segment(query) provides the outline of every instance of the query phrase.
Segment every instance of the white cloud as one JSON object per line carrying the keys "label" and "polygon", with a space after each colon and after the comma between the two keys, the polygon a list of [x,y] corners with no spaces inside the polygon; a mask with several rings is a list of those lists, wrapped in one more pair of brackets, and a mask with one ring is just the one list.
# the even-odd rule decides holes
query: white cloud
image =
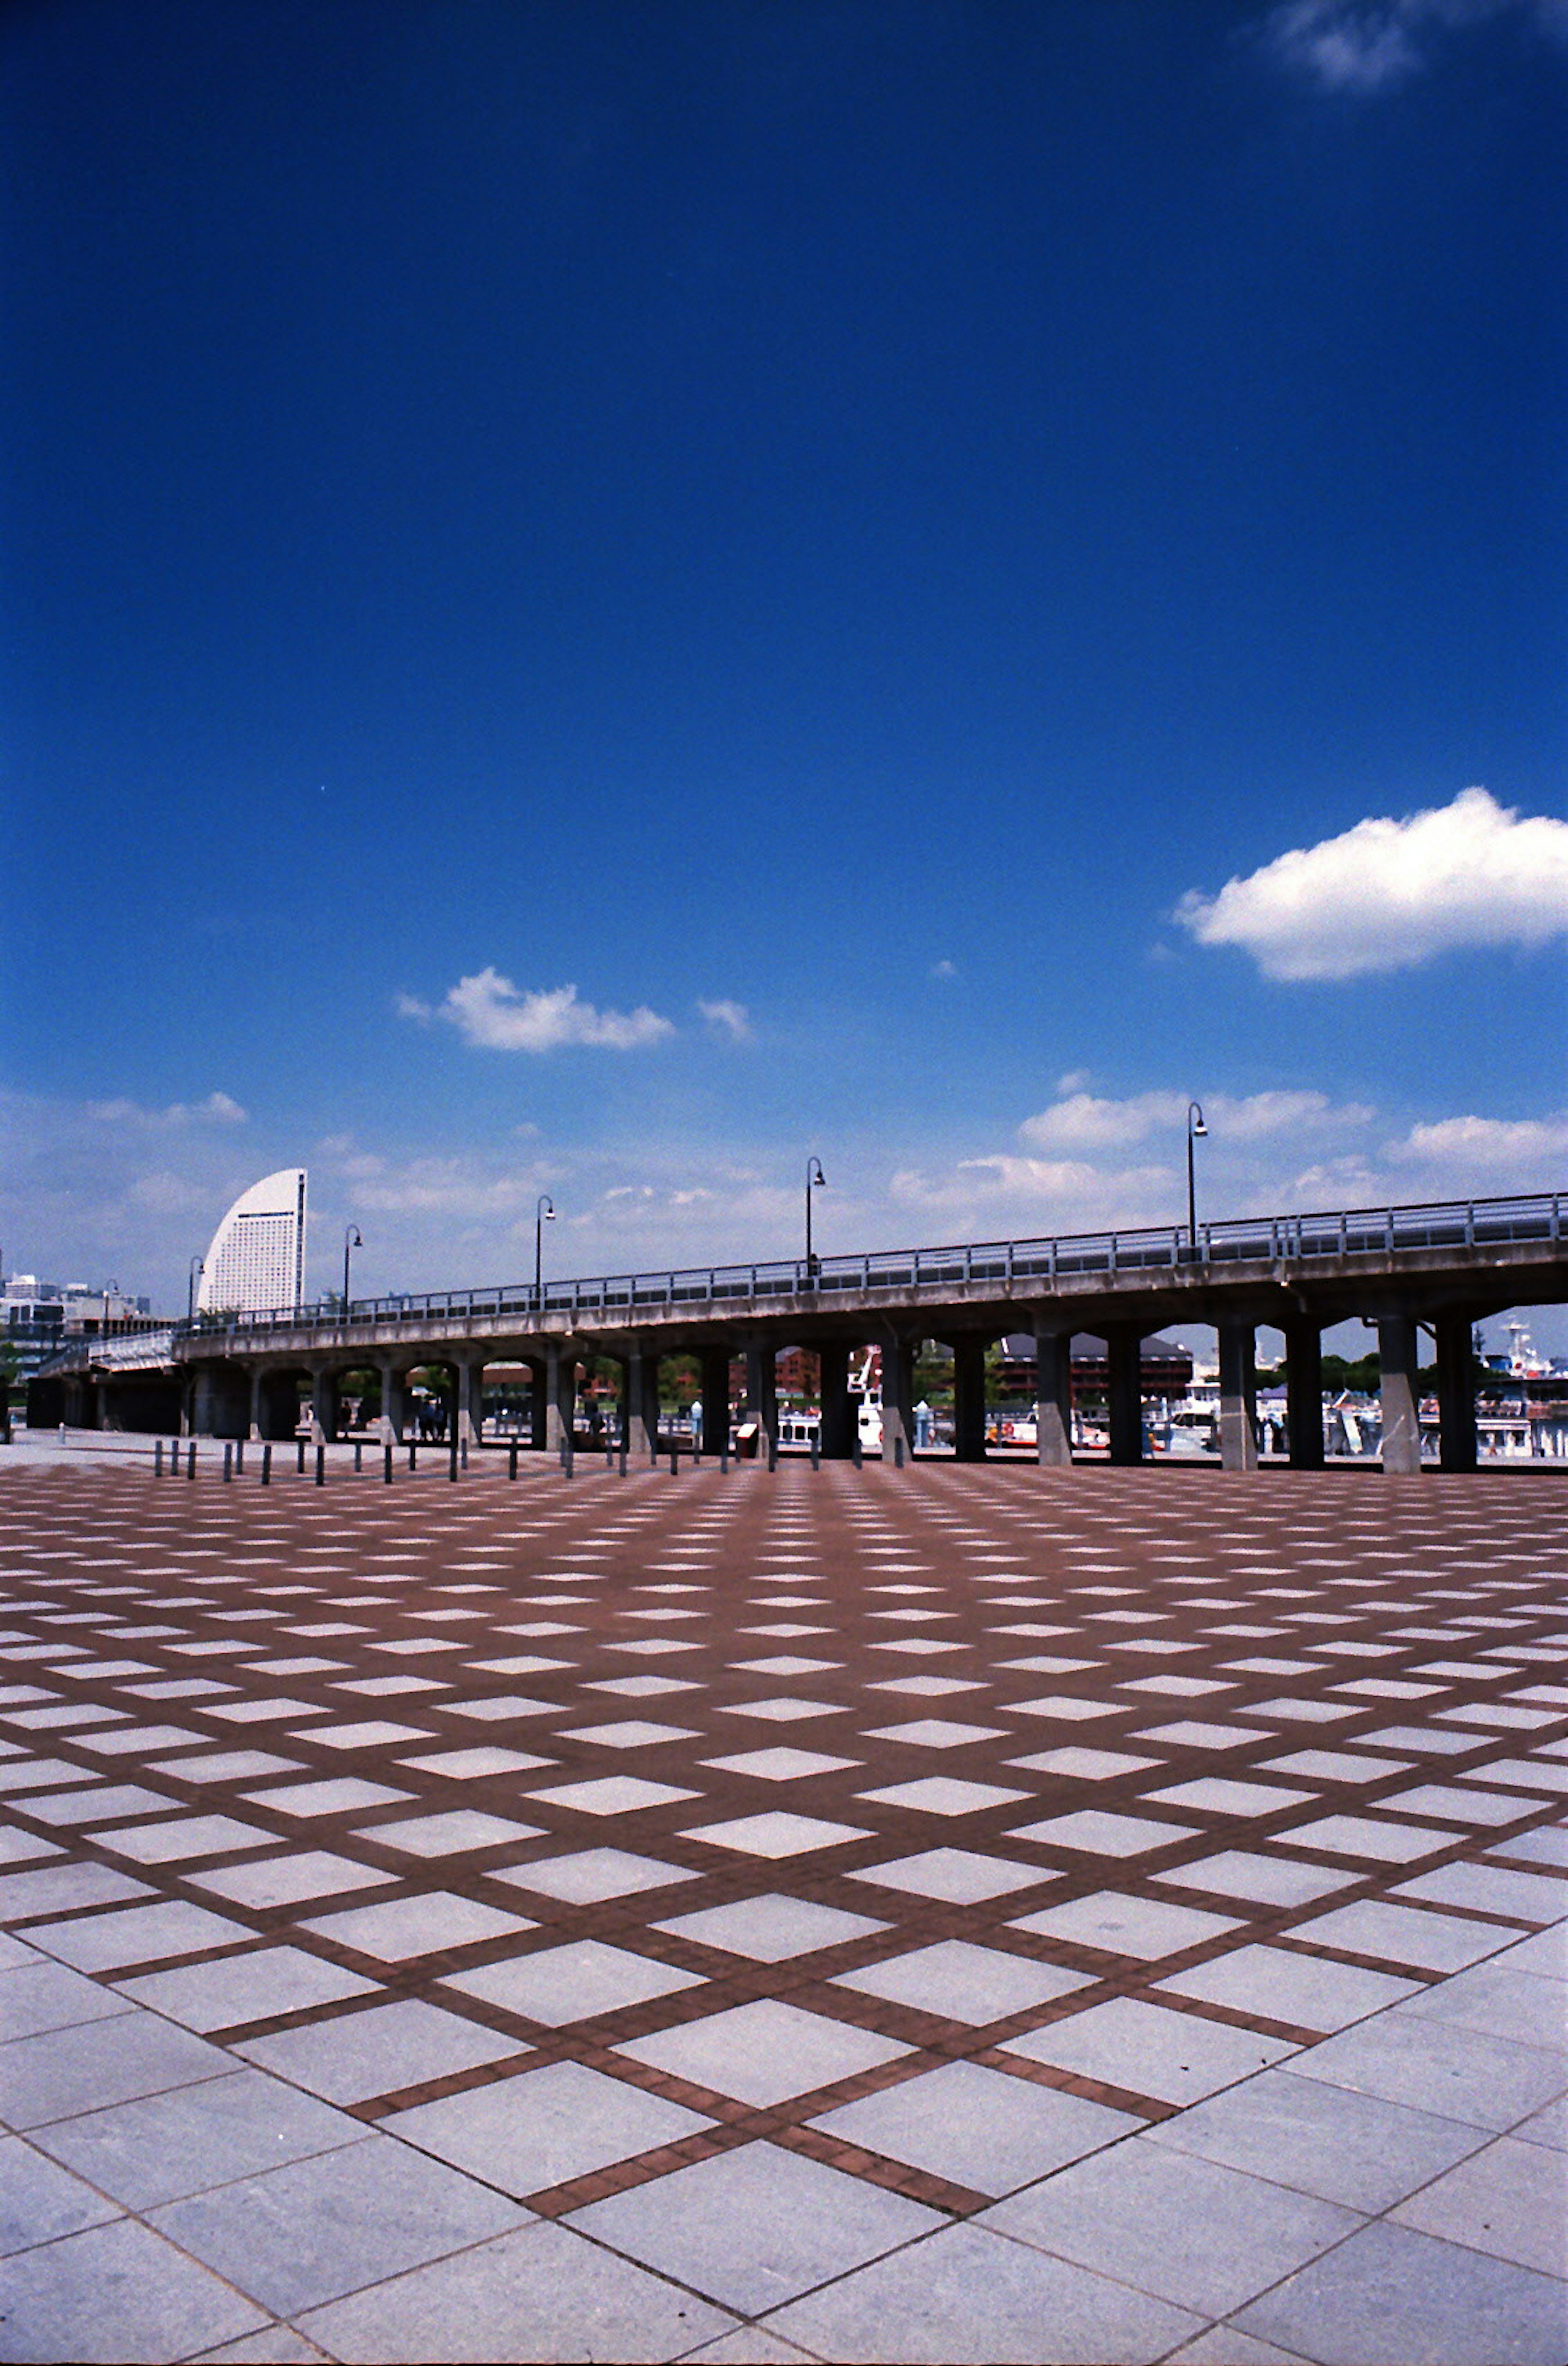
{"label": "white cloud", "polygon": [[1442,34],[1506,14],[1527,17],[1544,30],[1562,30],[1568,18],[1562,0],[1280,0],[1262,22],[1264,42],[1285,66],[1302,73],[1325,89],[1369,96],[1408,81],[1427,68],[1434,42]]}
{"label": "white cloud", "polygon": [[174,1103],[161,1110],[150,1109],[124,1097],[85,1104],[88,1116],[101,1122],[133,1125],[145,1128],[179,1128],[194,1123],[231,1125],[247,1122],[247,1111],[231,1095],[216,1090],[197,1104]]}
{"label": "white cloud", "polygon": [[1340,980],[1410,967],[1449,950],[1509,946],[1534,949],[1568,931],[1568,822],[1545,816],[1523,818],[1475,786],[1443,806],[1398,819],[1367,818],[1338,837],[1287,852],[1246,878],[1232,878],[1213,899],[1194,890],[1183,898],[1176,916],[1203,945],[1238,945],[1254,954],[1265,976],[1282,981]]}
{"label": "white cloud", "polygon": [[959,974],[958,965],[949,958],[943,957],[932,964],[929,974],[933,980],[947,981],[956,978]]}
{"label": "white cloud", "polygon": [[699,999],[696,1008],[713,1031],[737,1042],[750,1040],[753,1031],[747,1008],[742,1003],[729,999],[705,1000]]}
{"label": "white cloud", "polygon": [[[1021,1137],[1039,1149],[1061,1151],[1085,1151],[1129,1145],[1159,1132],[1184,1136],[1190,1097],[1179,1090],[1156,1090],[1117,1100],[1076,1091],[1020,1126]],[[1204,1097],[1201,1104],[1209,1132],[1224,1141],[1253,1141],[1271,1134],[1314,1129],[1347,1130],[1365,1124],[1375,1112],[1359,1104],[1335,1105],[1319,1090],[1275,1090],[1237,1098],[1220,1094]]]}
{"label": "white cloud", "polygon": [[[450,988],[434,1015],[454,1023],[468,1044],[486,1049],[542,1053],[570,1046],[627,1050],[658,1042],[675,1032],[671,1021],[643,1005],[628,1013],[600,1009],[580,998],[574,984],[549,990],[524,991],[490,965]],[[399,1003],[405,1015],[422,1018],[433,1014],[414,997],[400,997]]]}
{"label": "white cloud", "polygon": [[1458,1166],[1465,1169],[1471,1189],[1485,1189],[1489,1170],[1503,1168],[1511,1176],[1524,1168],[1553,1169],[1550,1181],[1561,1181],[1561,1163],[1568,1160],[1568,1113],[1560,1113],[1540,1120],[1502,1120],[1467,1115],[1414,1125],[1403,1139],[1389,1146],[1389,1156],[1410,1156],[1444,1166]]}

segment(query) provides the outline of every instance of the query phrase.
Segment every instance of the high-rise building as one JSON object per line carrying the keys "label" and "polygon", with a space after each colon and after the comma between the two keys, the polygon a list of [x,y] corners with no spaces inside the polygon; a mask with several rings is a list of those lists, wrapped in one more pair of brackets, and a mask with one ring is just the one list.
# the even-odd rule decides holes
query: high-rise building
{"label": "high-rise building", "polygon": [[215,1232],[205,1260],[197,1300],[198,1313],[288,1311],[299,1307],[303,1297],[307,1170],[285,1168],[254,1184],[233,1202]]}

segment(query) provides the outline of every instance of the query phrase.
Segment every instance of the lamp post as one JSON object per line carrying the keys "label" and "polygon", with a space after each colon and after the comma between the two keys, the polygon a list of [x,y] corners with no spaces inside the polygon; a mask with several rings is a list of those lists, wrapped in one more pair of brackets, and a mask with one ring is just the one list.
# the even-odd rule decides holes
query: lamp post
{"label": "lamp post", "polygon": [[808,1156],[806,1166],[805,1215],[806,1278],[807,1287],[811,1286],[818,1268],[813,1246],[813,1211],[812,1193],[815,1189],[825,1187],[826,1178],[819,1158]]}
{"label": "lamp post", "polygon": [[535,1302],[536,1311],[543,1312],[542,1285],[542,1232],[544,1221],[555,1221],[556,1211],[549,1195],[541,1193],[536,1203],[536,1263]]}
{"label": "lamp post", "polygon": [[1206,1137],[1208,1131],[1201,1105],[1194,1099],[1188,1104],[1187,1161],[1189,1215],[1189,1261],[1198,1262],[1196,1220],[1194,1142],[1196,1138]]}
{"label": "lamp post", "polygon": [[194,1322],[196,1308],[197,1284],[198,1275],[203,1275],[205,1271],[205,1260],[200,1255],[192,1256],[189,1268],[187,1292],[187,1321]]}
{"label": "lamp post", "polygon": [[345,1228],[344,1253],[343,1312],[344,1323],[348,1320],[350,1298],[350,1262],[352,1249],[364,1246],[361,1233],[357,1227],[352,1223]]}

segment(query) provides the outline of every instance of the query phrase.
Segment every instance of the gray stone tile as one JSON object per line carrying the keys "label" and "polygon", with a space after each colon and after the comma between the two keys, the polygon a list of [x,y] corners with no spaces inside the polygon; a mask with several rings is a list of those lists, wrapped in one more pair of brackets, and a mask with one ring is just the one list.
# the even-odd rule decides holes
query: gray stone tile
{"label": "gray stone tile", "polygon": [[1225,2315],[1366,2223],[1359,2214],[1190,2155],[1155,2146],[1141,2138],[1069,2169],[987,2211],[977,2222],[1206,2315]]}
{"label": "gray stone tile", "polygon": [[93,1980],[58,1963],[40,1958],[6,1976],[0,2000],[0,2035],[6,2041],[47,2031],[66,2029],[85,2022],[107,2019],[130,2009],[126,2002]]}
{"label": "gray stone tile", "polygon": [[989,2366],[1134,2366],[1163,2356],[1201,2327],[1201,2319],[1127,2287],[971,2225],[949,2227],[782,2310],[769,2327],[842,2366],[908,2360],[909,2366],[946,2366],[950,2360],[984,2359]]}
{"label": "gray stone tile", "polygon": [[122,1993],[191,2028],[204,2033],[279,2016],[315,2005],[375,1993],[376,1983],[299,1949],[280,1945],[134,1977],[123,1983]]}
{"label": "gray stone tile", "polygon": [[1235,1920],[1205,1910],[1111,1891],[1100,1892],[1016,1919],[1011,1927],[1100,1951],[1148,1961],[1176,1954],[1235,1928]]}
{"label": "gray stone tile", "polygon": [[620,2045],[617,2050],[700,2087],[756,2105],[777,2103],[907,2055],[908,2046],[777,2000],[761,2000]]}
{"label": "gray stone tile", "polygon": [[1014,1860],[999,1859],[966,1850],[944,1847],[924,1852],[856,1872],[847,1876],[856,1881],[958,1904],[970,1904],[1059,1878],[1055,1873]]}
{"label": "gray stone tile", "polygon": [[272,1844],[276,1836],[265,1829],[218,1813],[133,1826],[96,1834],[96,1842],[119,1855],[142,1865],[185,1864],[200,1859]]}
{"label": "gray stone tile", "polygon": [[539,1828],[474,1809],[458,1808],[364,1828],[355,1837],[373,1840],[378,1844],[423,1858],[467,1853],[539,1836]]}
{"label": "gray stone tile", "polygon": [[393,1876],[326,1852],[310,1852],[187,1876],[191,1884],[255,1910],[288,1905],[348,1893],[364,1887],[390,1886]]}
{"label": "gray stone tile", "polygon": [[1379,1899],[1364,1899],[1342,1906],[1294,1926],[1291,1935],[1309,1944],[1317,1944],[1402,1966],[1453,1973],[1508,1945],[1517,1934],[1506,1927]]}
{"label": "gray stone tile", "polygon": [[1001,2195],[1141,2126],[1134,2117],[971,2062],[958,2060],[820,2116],[812,2124],[825,2133],[980,2192]]}
{"label": "gray stone tile", "polygon": [[688,2366],[812,2366],[809,2353],[756,2326],[746,2326],[689,2353]]}
{"label": "gray stone tile", "polygon": [[975,2025],[1003,2020],[1086,1985],[1089,1976],[993,1948],[949,1939],[837,1977],[832,1983]]}
{"label": "gray stone tile", "polygon": [[265,2314],[143,2225],[120,2219],[28,2251],[9,2262],[6,2271],[5,2354],[8,2360],[53,2366],[67,2359],[85,2366],[129,2366],[129,2361],[148,2361],[148,2366],[191,2355],[268,2325]]}
{"label": "gray stone tile", "polygon": [[235,2044],[235,2053],[336,2103],[352,2103],[388,2094],[526,2051],[522,2043],[420,2000],[401,2000]]}
{"label": "gray stone tile", "polygon": [[540,1859],[492,1872],[487,1878],[507,1882],[527,1891],[553,1897],[570,1904],[590,1904],[696,1878],[689,1869],[617,1849],[601,1848]]}
{"label": "gray stone tile", "polygon": [[1178,1888],[1195,1889],[1258,1902],[1289,1906],[1303,1904],[1350,1886],[1359,1877],[1349,1873],[1337,1873],[1292,1859],[1229,1850],[1154,1876],[1156,1880]]}
{"label": "gray stone tile", "polygon": [[1390,2215],[1398,2224],[1562,2279],[1568,2279],[1568,2155],[1505,2137],[1482,2149],[1396,2208]]}
{"label": "gray stone tile", "polygon": [[272,2325],[265,2330],[201,2352],[198,2366],[328,2366],[326,2353],[285,2325]]}
{"label": "gray stone tile", "polygon": [[1504,2129],[1568,2088],[1568,2064],[1561,2055],[1408,2015],[1396,2006],[1387,2013],[1324,2042],[1292,2065],[1292,2075],[1347,2088],[1495,2131]]}
{"label": "gray stone tile", "polygon": [[114,1971],[123,1965],[191,1955],[253,1936],[248,1926],[183,1900],[175,1899],[95,1915],[80,1917],[51,1925],[32,1925],[28,1942],[49,1955],[86,1972]]}
{"label": "gray stone tile", "polygon": [[393,2114],[381,2124],[390,2133],[516,2195],[537,2192],[708,2128],[714,2124],[703,2115],[579,2064],[565,2061]]}
{"label": "gray stone tile", "polygon": [[109,1868],[92,1864],[39,1866],[0,1876],[0,1924],[9,1925],[25,1920],[151,1897],[147,1885]]}
{"label": "gray stone tile", "polygon": [[1563,2097],[1517,2124],[1511,2132],[1517,2139],[1560,2151],[1568,2151],[1568,2097]]}
{"label": "gray stone tile", "polygon": [[1159,1981],[1156,1987],[1297,2027],[1324,2032],[1335,2032],[1419,1991],[1418,1984],[1387,1974],[1335,1963],[1265,1944],[1253,1944]]}
{"label": "gray stone tile", "polygon": [[1118,1858],[1136,1857],[1193,1835],[1193,1826],[1134,1817],[1106,1809],[1086,1808],[1012,1829],[1011,1837],[1061,1849]]}
{"label": "gray stone tile", "polygon": [[1173,2354],[1165,2366],[1303,2366],[1296,2355],[1222,2325],[1218,2326]]}
{"label": "gray stone tile", "polygon": [[700,1977],[597,1940],[586,1940],[510,1957],[474,1971],[449,1975],[442,1985],[548,2026],[562,2026],[703,1984]]}
{"label": "gray stone tile", "polygon": [[37,2151],[17,2136],[0,2137],[0,2256],[7,2256],[119,2216],[116,2204]]}
{"label": "gray stone tile", "polygon": [[306,1921],[301,1926],[371,1959],[393,1964],[535,1929],[533,1921],[449,1892],[437,1890],[401,1899],[354,1908]]}
{"label": "gray stone tile", "polygon": [[41,2150],[131,2210],[140,2210],[363,2138],[364,2125],[256,2071],[238,2070],[226,2077],[89,2112],[39,2131],[33,2139]]}
{"label": "gray stone tile", "polygon": [[350,2146],[161,2207],[151,2221],[181,2247],[277,2314],[288,2316],[524,2224],[526,2214],[514,2204],[436,2162],[376,2134]]}
{"label": "gray stone tile", "polygon": [[653,1927],[755,1961],[775,1963],[887,1930],[887,1922],[781,1894],[769,1894],[671,1918]]}
{"label": "gray stone tile", "polygon": [[158,2092],[229,2072],[232,2058],[198,2038],[148,2013],[129,2013],[69,2031],[49,2033],[0,2046],[0,2117],[16,2128],[29,2129],[101,2105]]}
{"label": "gray stone tile", "polygon": [[734,2324],[731,2316],[591,2243],[564,2225],[540,2224],[396,2278],[306,2315],[303,2325],[336,2360],[376,2366],[391,2358],[438,2360],[458,2366],[513,2366],[513,2361],[642,2361],[670,2360]]}
{"label": "gray stone tile", "polygon": [[1003,2044],[1002,2050],[1162,2101],[1184,2104],[1229,2086],[1294,2052],[1290,2044],[1137,1999],[1115,1998]]}
{"label": "gray stone tile", "polygon": [[1510,1916],[1528,1921],[1550,1923],[1568,1912],[1568,1879],[1488,1864],[1458,1862],[1398,1885],[1396,1896]]}
{"label": "gray stone tile", "polygon": [[1508,2366],[1560,2366],[1568,2337],[1568,2291],[1556,2281],[1392,2225],[1372,2226],[1247,2307],[1236,2319],[1239,2328],[1298,2351],[1325,2366],[1406,2366],[1416,2358],[1426,2366],[1475,2366],[1475,2360],[1508,2360]]}
{"label": "gray stone tile", "polygon": [[1509,1969],[1495,1960],[1431,1987],[1409,2001],[1404,2010],[1409,2016],[1442,2022],[1551,2051],[1568,2052],[1568,1989],[1559,1981]]}
{"label": "gray stone tile", "polygon": [[1369,2214],[1385,2209],[1476,2149],[1486,2140],[1483,2131],[1439,2116],[1312,2081],[1285,2071],[1271,2071],[1174,2116],[1148,2132],[1148,2142],[1198,2156]]}
{"label": "gray stone tile", "polygon": [[[568,2221],[607,2245],[745,2315],[759,2315],[943,2223],[934,2212],[771,2144],[758,2143],[726,2152],[579,2211]],[[820,2347],[802,2334],[805,2347]]]}

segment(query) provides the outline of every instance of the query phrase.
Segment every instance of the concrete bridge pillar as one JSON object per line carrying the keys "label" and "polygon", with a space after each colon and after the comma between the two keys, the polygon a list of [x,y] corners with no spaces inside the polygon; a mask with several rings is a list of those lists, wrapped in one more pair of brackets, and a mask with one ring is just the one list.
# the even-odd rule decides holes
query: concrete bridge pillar
{"label": "concrete bridge pillar", "polygon": [[656,1455],[658,1440],[658,1358],[641,1346],[634,1347],[624,1359],[624,1385],[623,1414],[625,1444],[629,1457],[651,1459]]}
{"label": "concrete bridge pillar", "polygon": [[750,1344],[745,1350],[747,1412],[759,1425],[759,1459],[766,1460],[777,1435],[778,1424],[775,1350],[770,1341]]}
{"label": "concrete bridge pillar", "polygon": [[899,1459],[897,1448],[901,1442],[903,1461],[907,1464],[912,1461],[914,1438],[914,1369],[916,1342],[899,1337],[884,1346],[882,1352],[882,1459],[885,1468],[896,1468]]}
{"label": "concrete bridge pillar", "polygon": [[552,1341],[547,1346],[546,1446],[549,1451],[558,1453],[573,1434],[577,1399],[577,1358],[575,1349]]}
{"label": "concrete bridge pillar", "polygon": [[728,1346],[703,1348],[700,1357],[701,1440],[704,1453],[716,1455],[728,1448],[730,1422],[729,1376],[730,1361]]}
{"label": "concrete bridge pillar", "polygon": [[335,1437],[339,1420],[339,1390],[337,1374],[319,1369],[312,1372],[310,1424],[312,1437],[316,1443],[329,1442]]}
{"label": "concrete bridge pillar", "polygon": [[262,1366],[254,1365],[250,1369],[248,1377],[248,1394],[249,1402],[247,1435],[250,1439],[258,1442],[263,1439],[264,1373]]}
{"label": "concrete bridge pillar", "polygon": [[402,1442],[405,1434],[406,1414],[406,1375],[400,1367],[384,1360],[378,1367],[381,1380],[381,1413],[379,1429],[383,1443],[395,1445]]}
{"label": "concrete bridge pillar", "polygon": [[1235,1317],[1222,1317],[1217,1325],[1220,1403],[1219,1425],[1222,1466],[1227,1470],[1252,1470],[1258,1468],[1256,1416],[1256,1332],[1253,1323]]}
{"label": "concrete bridge pillar", "polygon": [[457,1435],[460,1444],[478,1448],[481,1442],[483,1413],[482,1394],[484,1366],[483,1359],[470,1355],[460,1358],[456,1367],[457,1396]]}
{"label": "concrete bridge pillar", "polygon": [[986,1367],[985,1358],[987,1341],[979,1334],[962,1333],[953,1339],[954,1413],[954,1459],[968,1462],[984,1460],[986,1457],[985,1417]]}
{"label": "concrete bridge pillar", "polygon": [[1071,1334],[1055,1329],[1043,1330],[1037,1323],[1033,1335],[1036,1364],[1035,1415],[1037,1429],[1037,1459],[1041,1468],[1071,1468]]}
{"label": "concrete bridge pillar", "polygon": [[1467,1313],[1450,1312],[1438,1316],[1435,1324],[1440,1430],[1439,1466],[1444,1472],[1474,1472],[1478,1467],[1478,1444],[1471,1321]]}
{"label": "concrete bridge pillar", "polygon": [[1104,1333],[1108,1363],[1108,1420],[1111,1460],[1113,1465],[1132,1466],[1141,1464],[1144,1459],[1144,1435],[1141,1360],[1142,1329],[1134,1324],[1108,1325]]}
{"label": "concrete bridge pillar", "polygon": [[1321,1330],[1315,1320],[1304,1314],[1290,1319],[1284,1326],[1287,1365],[1287,1417],[1289,1453],[1292,1468],[1322,1470],[1325,1462],[1323,1408]]}
{"label": "concrete bridge pillar", "polygon": [[821,1414],[820,1452],[825,1459],[846,1459],[852,1457],[854,1427],[854,1412],[848,1390],[848,1359],[851,1342],[839,1338],[817,1343],[820,1372],[820,1403]]}
{"label": "concrete bridge pillar", "polygon": [[535,1356],[524,1356],[518,1359],[528,1373],[528,1416],[527,1443],[531,1449],[543,1451],[546,1445],[547,1372],[544,1358]]}
{"label": "concrete bridge pillar", "polygon": [[1377,1326],[1381,1371],[1382,1465],[1385,1475],[1413,1475],[1421,1469],[1416,1371],[1417,1368],[1417,1337],[1416,1322],[1405,1314],[1379,1317]]}

